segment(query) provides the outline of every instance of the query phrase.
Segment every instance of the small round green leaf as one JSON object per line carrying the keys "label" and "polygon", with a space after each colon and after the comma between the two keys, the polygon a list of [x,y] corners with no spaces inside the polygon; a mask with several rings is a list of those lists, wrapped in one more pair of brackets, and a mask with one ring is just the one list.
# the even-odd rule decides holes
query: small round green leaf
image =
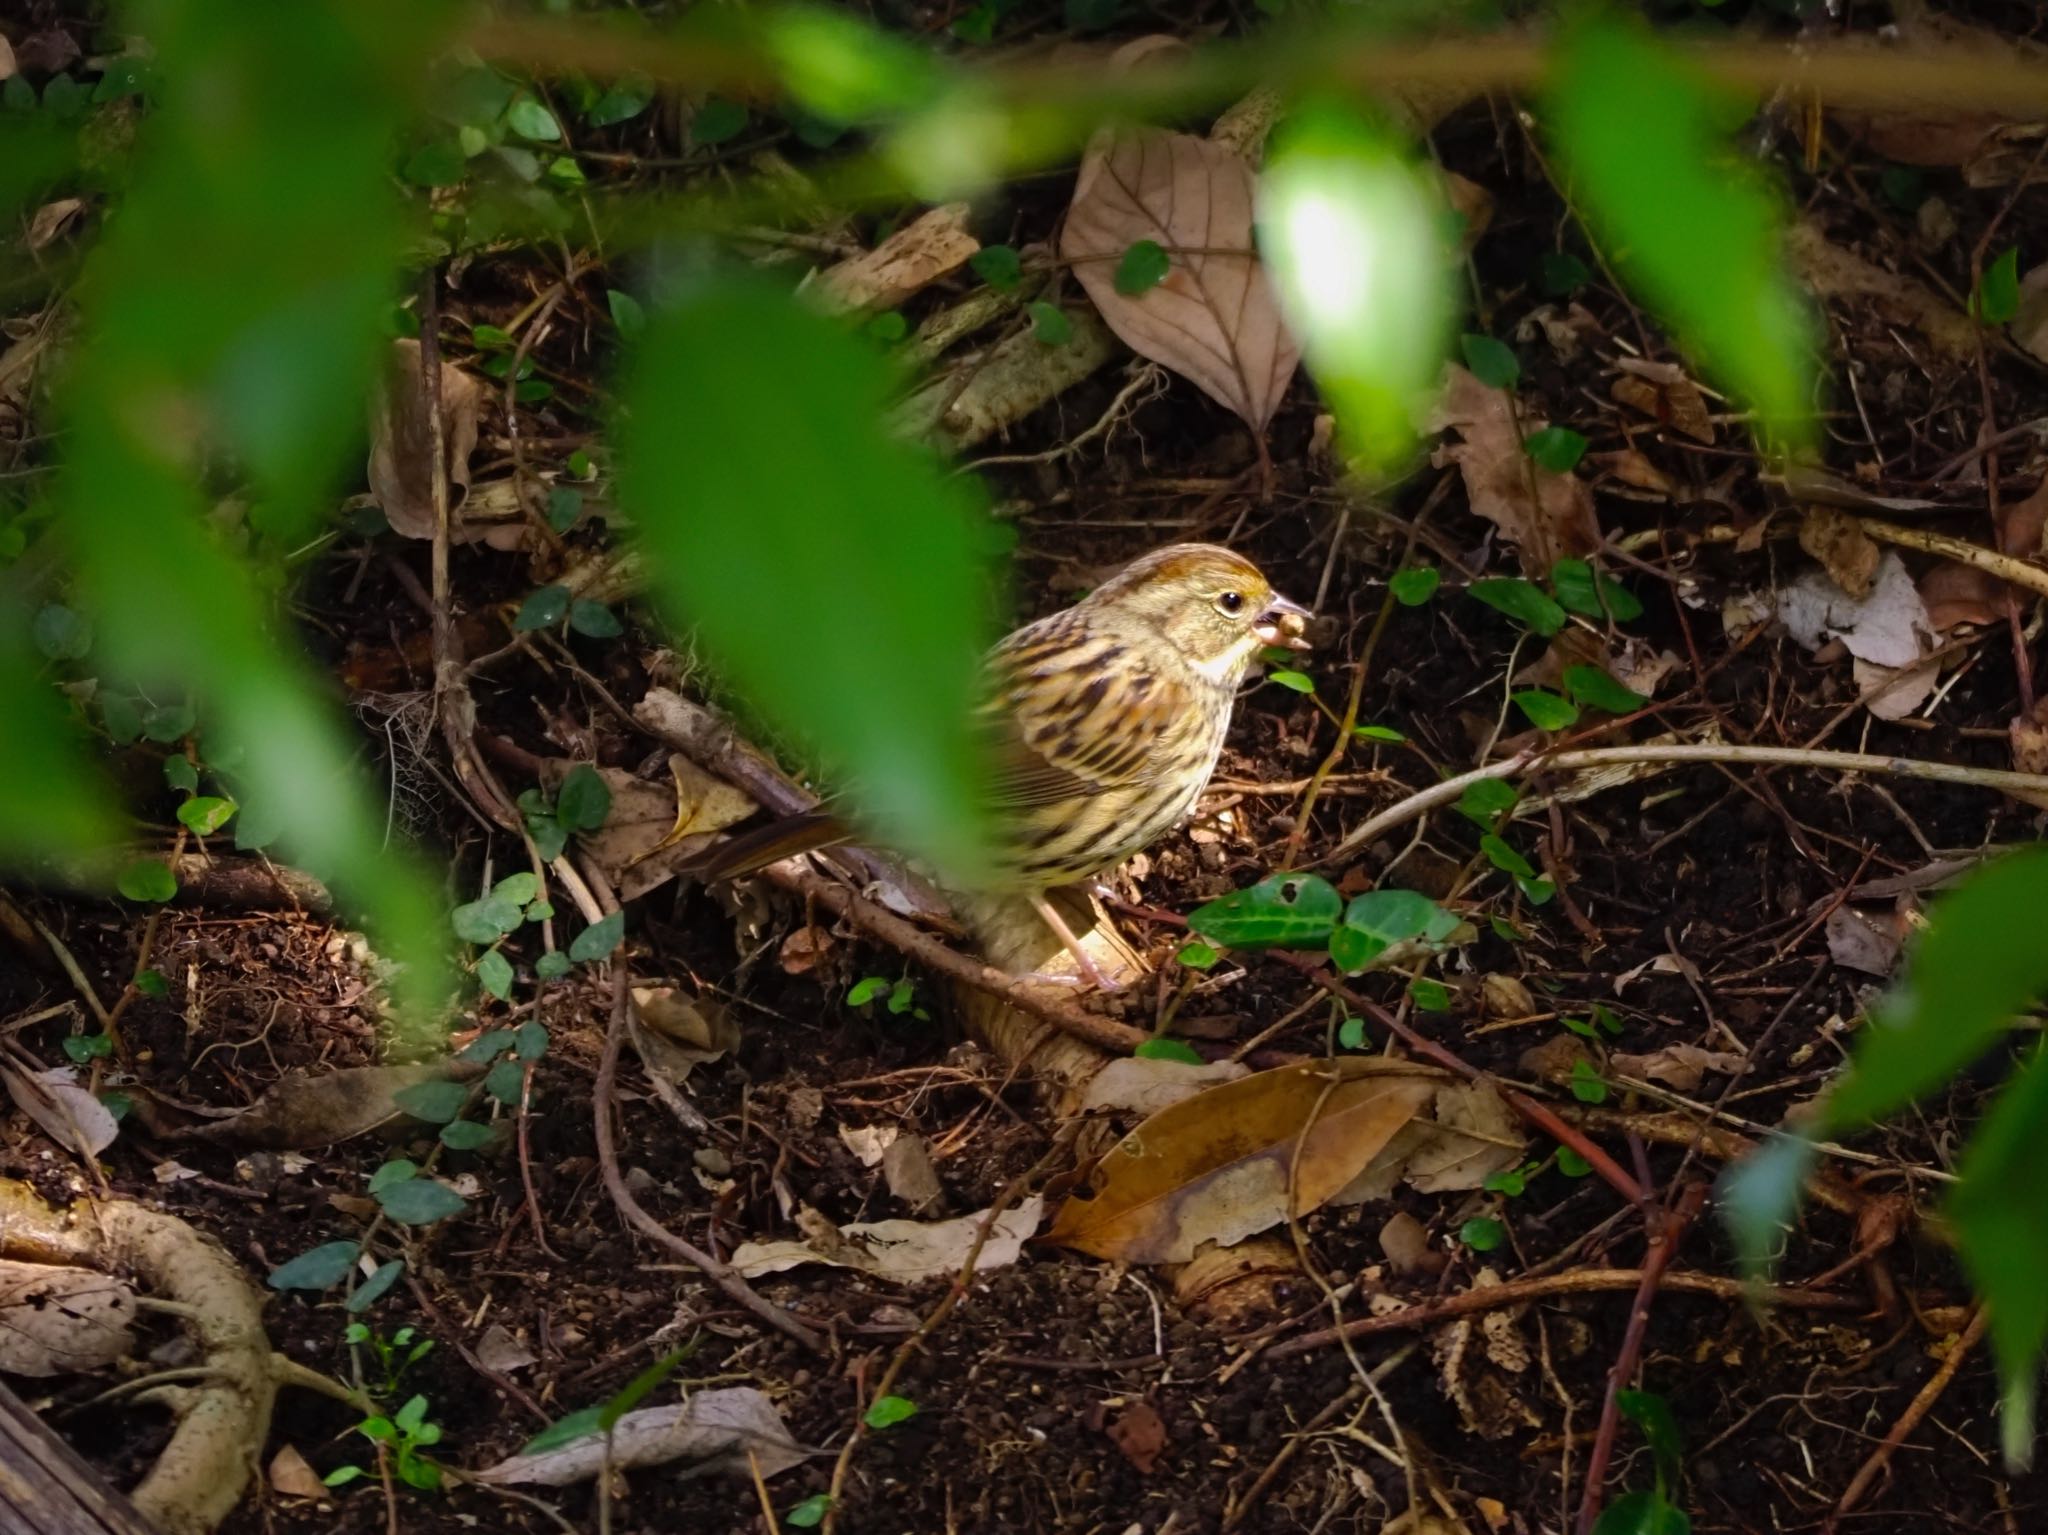
{"label": "small round green leaf", "polygon": [[1568,729],[1579,717],[1579,709],[1567,699],[1543,689],[1527,689],[1511,694],[1511,701],[1538,729],[1551,732]]}
{"label": "small round green leaf", "polygon": [[1535,879],[1535,870],[1521,854],[1496,834],[1488,833],[1480,838],[1480,847],[1494,867],[1518,878]]}
{"label": "small round green leaf", "polygon": [[919,1410],[916,1404],[907,1398],[895,1395],[885,1395],[872,1402],[862,1418],[868,1428],[879,1430],[887,1428],[906,1421],[917,1414]]}
{"label": "small round green leaf", "polygon": [[1574,1178],[1586,1177],[1591,1171],[1591,1163],[1570,1147],[1561,1147],[1557,1151],[1556,1164],[1558,1170],[1566,1176]]}
{"label": "small round green leaf", "polygon": [[1120,260],[1113,279],[1113,286],[1118,293],[1128,298],[1144,294],[1165,280],[1170,270],[1170,257],[1158,242],[1142,238],[1128,247]]}
{"label": "small round green leaf", "polygon": [[820,1526],[833,1501],[828,1493],[816,1493],[792,1506],[783,1516],[782,1522],[792,1528],[808,1529]]}
{"label": "small round green leaf", "polygon": [[1173,1038],[1155,1037],[1142,1042],[1132,1052],[1135,1058],[1173,1061],[1185,1064],[1199,1066],[1205,1064],[1203,1057],[1186,1042]]}
{"label": "small round green leaf", "polygon": [[116,888],[123,897],[129,900],[160,903],[169,901],[177,895],[178,884],[170,868],[162,860],[145,858],[133,861],[122,869],[116,879]]}
{"label": "small round green leaf", "polygon": [[641,334],[646,329],[646,317],[644,308],[636,298],[622,290],[607,289],[607,300],[609,311],[615,326],[623,337],[632,338]]}
{"label": "small round green leaf", "polygon": [[1600,667],[1582,664],[1568,667],[1563,674],[1563,681],[1568,693],[1582,705],[1615,714],[1626,714],[1642,707],[1649,700],[1625,686]]}
{"label": "small round green leaf", "polygon": [[523,138],[537,142],[553,142],[561,139],[561,130],[553,113],[542,103],[530,97],[523,97],[513,103],[507,114],[506,122],[511,131]]}
{"label": "small round green leaf", "polygon": [[479,1149],[491,1143],[497,1136],[492,1126],[469,1119],[455,1119],[442,1126],[438,1136],[443,1144],[454,1150],[466,1151]]}
{"label": "small round green leaf", "polygon": [[1460,1239],[1472,1250],[1480,1252],[1492,1251],[1500,1246],[1505,1239],[1507,1229],[1499,1220],[1488,1217],[1478,1217],[1467,1221],[1460,1227]]}
{"label": "small round green leaf", "polygon": [[609,606],[592,600],[578,599],[571,604],[569,612],[569,627],[576,632],[592,638],[615,638],[624,633],[622,623]]}
{"label": "small round green leaf", "polygon": [[1389,591],[1402,606],[1415,607],[1427,602],[1439,588],[1442,574],[1435,567],[1419,566],[1405,568],[1389,579]]}
{"label": "small round green leaf", "polygon": [[1500,816],[1513,808],[1519,797],[1514,786],[1502,778],[1479,779],[1464,790],[1457,804],[1458,811],[1484,829],[1490,830]]}
{"label": "small round green leaf", "polygon": [[1068,316],[1056,305],[1043,301],[1034,301],[1028,308],[1035,338],[1046,345],[1063,345],[1071,339],[1072,329]]}
{"label": "small round green leaf", "polygon": [[496,1062],[486,1074],[484,1084],[486,1093],[495,1100],[509,1107],[517,1107],[523,1094],[527,1068],[515,1058],[508,1057]]}
{"label": "small round green leaf", "polygon": [[848,1007],[865,1006],[889,990],[892,983],[887,977],[869,976],[861,979],[848,991],[845,1001]]}
{"label": "small round green leaf", "polygon": [[1280,670],[1268,673],[1268,680],[1289,690],[1304,694],[1314,693],[1315,688],[1314,679],[1298,670]]}
{"label": "small round green leaf", "polygon": [[237,807],[234,801],[221,797],[201,796],[188,799],[179,806],[176,813],[180,822],[197,835],[206,836],[218,831],[235,815]]}
{"label": "small round green leaf", "polygon": [[1340,1046],[1348,1050],[1360,1050],[1365,1048],[1367,1039],[1363,1020],[1357,1017],[1347,1017],[1340,1023],[1337,1033],[1337,1039]]}
{"label": "small round green leaf", "polygon": [[32,638],[37,649],[49,660],[81,660],[91,650],[93,633],[90,621],[78,612],[62,604],[50,603],[41,608],[32,623]]}
{"label": "small round green leaf", "polygon": [[742,132],[748,121],[748,111],[737,102],[709,97],[697,110],[690,123],[689,134],[692,143],[699,146],[708,146],[727,142]]}
{"label": "small round green leaf", "polygon": [[1538,286],[1546,297],[1563,297],[1588,283],[1592,275],[1583,260],[1568,252],[1548,251],[1539,255],[1537,273]]}
{"label": "small round green leaf", "polygon": [[604,958],[619,946],[623,937],[624,916],[622,912],[613,912],[596,923],[589,926],[576,936],[569,949],[569,959],[574,963],[586,963]]}
{"label": "small round green leaf", "polygon": [[1451,994],[1449,988],[1442,983],[1425,977],[1418,977],[1409,983],[1408,994],[1420,1011],[1436,1013],[1447,1011],[1451,1005]]}
{"label": "small round green leaf", "polygon": [[1983,271],[1977,288],[1971,297],[1971,313],[1985,325],[2001,325],[2009,323],[2017,312],[2019,296],[2018,247],[2008,247]]}
{"label": "small round green leaf", "polygon": [[513,621],[514,630],[528,632],[550,627],[562,620],[569,611],[572,599],[568,587],[560,585],[549,585],[536,590],[525,599]]}
{"label": "small round green leaf", "polygon": [[611,810],[611,791],[599,773],[589,763],[578,763],[566,776],[557,797],[555,816],[561,826],[572,833],[593,831],[603,826]]}
{"label": "small round green leaf", "polygon": [[298,1255],[272,1270],[266,1281],[269,1287],[278,1290],[300,1290],[323,1291],[342,1283],[352,1269],[361,1245],[350,1239],[323,1244]]}
{"label": "small round green leaf", "polygon": [[567,955],[558,950],[553,950],[542,954],[535,962],[535,973],[540,979],[547,980],[559,979],[568,974],[572,966]]}
{"label": "small round green leaf", "polygon": [[994,245],[981,248],[968,261],[969,268],[991,288],[1004,293],[1015,291],[1021,282],[1021,257],[1013,247],[1006,245]]}
{"label": "small round green leaf", "polygon": [[437,1125],[451,1121],[459,1114],[468,1096],[467,1088],[461,1083],[439,1080],[430,1080],[412,1084],[394,1091],[393,1102],[401,1109],[414,1118]]}
{"label": "small round green leaf", "polygon": [[1470,372],[1483,383],[1495,389],[1512,389],[1519,379],[1519,361],[1510,347],[1495,338],[1479,334],[1466,333],[1461,338],[1461,349]]}
{"label": "small round green leaf", "polygon": [[449,1186],[431,1178],[414,1177],[385,1189],[376,1196],[385,1214],[401,1225],[422,1226],[459,1214],[467,1207],[466,1201]]}
{"label": "small round green leaf", "polygon": [[1199,939],[1190,939],[1181,946],[1175,956],[1178,963],[1190,969],[1205,971],[1215,966],[1221,958],[1218,950],[1211,945]]}
{"label": "small round green leaf", "polygon": [[1540,467],[1555,473],[1568,473],[1578,465],[1588,447],[1587,439],[1580,433],[1564,427],[1550,426],[1531,433],[1525,443],[1527,453]]}
{"label": "small round green leaf", "polygon": [[163,766],[163,774],[167,787],[189,794],[195,792],[198,786],[198,771],[189,758],[179,754],[166,757]]}
{"label": "small round green leaf", "polygon": [[1546,637],[1555,635],[1566,621],[1565,611],[1558,603],[1531,582],[1521,578],[1489,578],[1472,583],[1467,589],[1472,597],[1525,624],[1536,633]]}
{"label": "small round green leaf", "polygon": [[395,1258],[382,1263],[345,1301],[345,1310],[352,1314],[361,1314],[391,1289],[404,1270],[404,1260]]}

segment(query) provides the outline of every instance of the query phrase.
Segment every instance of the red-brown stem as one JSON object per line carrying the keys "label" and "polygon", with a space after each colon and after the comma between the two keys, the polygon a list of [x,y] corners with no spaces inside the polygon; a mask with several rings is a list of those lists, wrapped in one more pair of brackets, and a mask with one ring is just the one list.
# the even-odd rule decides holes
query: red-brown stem
{"label": "red-brown stem", "polygon": [[1649,1245],[1619,1351],[1607,1383],[1599,1425],[1586,1468],[1586,1478],[1577,1523],[1578,1535],[1590,1535],[1600,1511],[1606,1472],[1613,1453],[1619,1418],[1618,1393],[1634,1374],[1640,1358],[1652,1302],[1685,1231],[1704,1204],[1708,1186],[1696,1182],[1685,1185],[1672,1212],[1651,1222]]}

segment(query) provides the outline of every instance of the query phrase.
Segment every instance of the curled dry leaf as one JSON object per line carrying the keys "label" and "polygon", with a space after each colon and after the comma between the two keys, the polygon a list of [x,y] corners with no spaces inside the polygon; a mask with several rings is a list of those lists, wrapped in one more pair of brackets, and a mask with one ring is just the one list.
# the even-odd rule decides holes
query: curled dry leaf
{"label": "curled dry leaf", "polygon": [[24,241],[27,252],[35,253],[50,245],[67,231],[84,211],[85,203],[81,198],[72,197],[53,201],[40,206],[32,217]]}
{"label": "curled dry leaf", "polygon": [[[372,408],[368,479],[373,494],[395,532],[407,537],[429,540],[436,532],[431,419],[427,401],[420,343],[408,337],[393,341],[389,366]],[[469,535],[457,526],[457,514],[470,484],[470,459],[476,446],[483,391],[477,379],[443,359],[440,385],[451,536],[461,542]]]}
{"label": "curled dry leaf", "polygon": [[78,1156],[93,1157],[117,1139],[118,1123],[112,1114],[94,1095],[76,1084],[74,1073],[66,1066],[35,1073],[0,1063],[0,1080],[17,1107],[55,1142]]}
{"label": "curled dry leaf", "polygon": [[[1283,323],[1276,291],[1253,251],[1254,176],[1245,158],[1227,144],[1152,128],[1099,132],[1087,147],[1060,241],[1060,251],[1109,326],[1133,351],[1182,375],[1261,433],[1278,407],[1299,361],[1299,350]],[[1126,250],[1148,239],[1168,252],[1169,270],[1163,282],[1139,295],[1120,294],[1114,280]]]}
{"label": "curled dry leaf", "polygon": [[339,1143],[406,1115],[394,1100],[395,1092],[428,1081],[473,1077],[479,1068],[468,1062],[446,1061],[437,1063],[349,1068],[319,1073],[294,1071],[275,1081],[252,1105],[229,1117],[183,1129],[179,1139],[271,1149],[306,1149]]}
{"label": "curled dry leaf", "polygon": [[[699,853],[709,837],[754,814],[757,807],[747,795],[676,753],[669,756],[670,785],[651,783],[621,769],[600,767],[595,770],[611,792],[611,809],[604,826],[583,835],[583,847],[623,899],[630,900],[674,878],[678,869]],[[559,758],[543,762],[540,775],[543,785],[552,795],[577,763]]]}
{"label": "curled dry leaf", "polygon": [[1200,1065],[1154,1058],[1120,1057],[1107,1062],[1089,1081],[1081,1107],[1083,1112],[1125,1111],[1149,1116],[1222,1082],[1236,1081],[1251,1075],[1250,1069],[1238,1062],[1222,1061]]}
{"label": "curled dry leaf", "polygon": [[1860,693],[1893,681],[1890,690],[1870,699],[1868,707],[1878,718],[1897,719],[1913,712],[1934,688],[1936,666],[1919,664],[1931,646],[1933,628],[1916,585],[1896,553],[1885,552],[1867,597],[1854,599],[1821,571],[1809,571],[1777,594],[1776,615],[1800,646],[1815,652],[1830,639],[1838,639],[1855,659],[1855,676]]}
{"label": "curled dry leaf", "polygon": [[136,1297],[132,1288],[123,1280],[84,1267],[0,1260],[0,1372],[33,1378],[100,1370],[130,1353]]}
{"label": "curled dry leaf", "polygon": [[1679,366],[1623,356],[1616,361],[1619,374],[1611,389],[1613,399],[1707,446],[1716,442],[1716,432],[1707,403],[1697,384]]}
{"label": "curled dry leaf", "polygon": [[1837,965],[1879,977],[1889,977],[1896,963],[1903,935],[1894,920],[1873,920],[1845,904],[1829,912],[1825,924],[1825,933],[1830,956]]}
{"label": "curled dry leaf", "polygon": [[1803,517],[1798,536],[1801,549],[1823,565],[1837,586],[1849,596],[1859,601],[1869,596],[1881,559],[1881,548],[1863,530],[1857,518],[1837,508],[1817,505],[1809,508]]}
{"label": "curled dry leaf", "polygon": [[[906,1283],[953,1276],[960,1270],[989,1212],[985,1209],[953,1220],[926,1223],[901,1219],[833,1227],[829,1221],[807,1222],[807,1241],[746,1242],[732,1253],[731,1266],[744,1277],[753,1278],[814,1262],[847,1267]],[[1033,1195],[998,1216],[975,1264],[979,1273],[1014,1264],[1043,1216],[1043,1199]]]}
{"label": "curled dry leaf", "polygon": [[318,1499],[328,1495],[328,1490],[321,1478],[295,1446],[288,1443],[281,1447],[268,1465],[268,1479],[272,1490],[285,1497],[297,1499]]}
{"label": "curled dry leaf", "polygon": [[962,201],[931,209],[881,242],[874,249],[841,262],[818,275],[810,290],[817,303],[832,314],[894,309],[928,285],[954,272],[980,249],[980,242],[966,229],[971,207]]}
{"label": "curled dry leaf", "polygon": [[1639,1054],[1616,1053],[1610,1057],[1610,1067],[1619,1074],[1645,1081],[1661,1082],[1681,1092],[1689,1092],[1698,1088],[1707,1074],[1738,1075],[1748,1067],[1745,1058],[1738,1054],[1712,1051],[1688,1044],[1672,1044],[1651,1052]]}
{"label": "curled dry leaf", "polygon": [[803,1462],[809,1454],[794,1440],[770,1398],[754,1387],[730,1387],[692,1392],[684,1402],[627,1412],[614,1426],[607,1455],[606,1437],[598,1432],[546,1452],[515,1455],[475,1474],[477,1480],[494,1485],[569,1486],[592,1478],[608,1463],[615,1472],[687,1460],[696,1474],[715,1471],[746,1477],[757,1467],[761,1477],[770,1479]]}
{"label": "curled dry leaf", "polygon": [[1638,449],[1624,448],[1617,450],[1588,454],[1585,462],[1614,480],[1633,489],[1665,497],[1671,496],[1676,488],[1673,481]]}
{"label": "curled dry leaf", "polygon": [[1141,1263],[1186,1262],[1204,1242],[1227,1244],[1319,1207],[1348,1184],[1434,1095],[1443,1074],[1379,1058],[1345,1058],[1288,1065],[1215,1087],[1151,1116],[1109,1151],[1097,1166],[1089,1193],[1072,1195],[1062,1207],[1046,1239],[1111,1260]]}
{"label": "curled dry leaf", "polygon": [[1379,1246],[1396,1274],[1409,1275],[1440,1271],[1447,1256],[1430,1249],[1426,1228],[1419,1219],[1405,1211],[1398,1211],[1383,1224],[1378,1234]]}
{"label": "curled dry leaf", "polygon": [[863,1167],[872,1168],[880,1165],[887,1151],[900,1136],[900,1128],[894,1125],[854,1126],[840,1125],[837,1132],[840,1140],[855,1157]]}
{"label": "curled dry leaf", "polygon": [[488,1327],[475,1346],[476,1357],[487,1369],[500,1373],[507,1373],[530,1367],[538,1362],[537,1356],[502,1325],[494,1324]]}
{"label": "curled dry leaf", "polygon": [[1525,574],[1546,577],[1557,558],[1589,556],[1602,545],[1589,487],[1573,473],[1559,474],[1538,466],[1524,448],[1525,437],[1546,423],[1526,416],[1518,423],[1512,398],[1506,391],[1488,386],[1463,367],[1449,365],[1429,422],[1429,430],[1455,429],[1460,441],[1440,447],[1433,458],[1436,465],[1458,464],[1472,510],[1496,524],[1516,547]]}

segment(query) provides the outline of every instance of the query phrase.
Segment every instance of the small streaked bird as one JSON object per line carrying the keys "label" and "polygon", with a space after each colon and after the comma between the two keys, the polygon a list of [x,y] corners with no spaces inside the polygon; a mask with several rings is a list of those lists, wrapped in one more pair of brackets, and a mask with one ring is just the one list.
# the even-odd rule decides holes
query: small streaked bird
{"label": "small streaked bird", "polygon": [[[1236,693],[1262,647],[1308,648],[1300,633],[1308,610],[1274,592],[1256,565],[1221,545],[1181,544],[1154,551],[1129,564],[1073,606],[1017,629],[988,655],[989,699],[983,712],[995,739],[990,795],[992,858],[977,893],[1021,895],[1031,902],[1095,986],[1111,986],[1045,896],[1049,889],[1082,882],[1113,868],[1188,817],[1213,773],[1226,736]],[[769,863],[846,840],[854,833],[837,815],[822,810],[748,831],[711,850],[690,872],[708,881],[743,874]]]}

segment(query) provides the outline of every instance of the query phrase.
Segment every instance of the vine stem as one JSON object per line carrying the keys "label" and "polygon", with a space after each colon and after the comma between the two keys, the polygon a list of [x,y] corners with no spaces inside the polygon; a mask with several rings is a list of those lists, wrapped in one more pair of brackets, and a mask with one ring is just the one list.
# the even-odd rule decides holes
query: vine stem
{"label": "vine stem", "polygon": [[2029,799],[2048,795],[2048,775],[1984,768],[1901,757],[1800,748],[1714,743],[1649,744],[1525,753],[1477,768],[1423,789],[1362,822],[1317,862],[1328,863],[1394,829],[1458,799],[1472,784],[1491,779],[1517,779],[1533,771],[1576,771],[1634,764],[1743,763],[1803,767],[1846,773],[1864,773],[1993,789]]}

